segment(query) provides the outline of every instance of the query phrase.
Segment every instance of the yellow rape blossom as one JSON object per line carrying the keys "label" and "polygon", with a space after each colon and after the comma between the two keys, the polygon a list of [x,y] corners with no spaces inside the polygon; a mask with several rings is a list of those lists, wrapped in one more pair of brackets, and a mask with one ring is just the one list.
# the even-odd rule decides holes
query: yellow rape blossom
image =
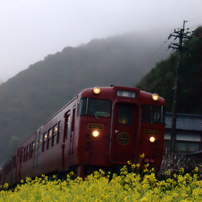
{"label": "yellow rape blossom", "polygon": [[[113,174],[106,172],[100,170],[88,176],[84,179],[78,177],[73,180],[71,179],[72,173],[67,175],[67,180],[56,180],[55,176],[52,177],[52,181],[48,181],[48,176],[42,175],[34,180],[28,178],[21,184],[16,186],[14,190],[7,190],[10,185],[6,183],[3,187],[5,189],[0,191],[0,202],[13,201],[11,202],[29,201],[33,202],[40,201],[59,201],[63,202],[67,201],[72,202],[95,202],[93,201],[102,202],[109,202],[113,201],[122,202],[122,201],[147,202],[159,201],[164,202],[178,201],[182,202],[195,201],[202,201],[202,180],[199,179],[199,173],[197,176],[195,168],[193,175],[187,174],[182,175],[182,169],[179,175],[175,174],[174,178],[171,178],[170,171],[166,172],[166,179],[161,181],[157,180],[153,171],[150,171],[146,173],[142,172],[129,173],[126,165],[121,170],[121,175]],[[131,164],[131,168],[134,165],[134,168],[139,168],[141,165]],[[108,175],[112,176],[109,181]],[[145,169],[148,169],[147,165]]]}
{"label": "yellow rape blossom", "polygon": [[141,160],[142,159],[146,156],[145,155],[144,153],[140,155]]}

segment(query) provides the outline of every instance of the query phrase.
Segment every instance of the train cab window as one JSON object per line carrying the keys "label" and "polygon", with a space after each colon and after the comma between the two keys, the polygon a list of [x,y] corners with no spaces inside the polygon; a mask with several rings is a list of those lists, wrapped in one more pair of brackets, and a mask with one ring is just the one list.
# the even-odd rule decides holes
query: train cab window
{"label": "train cab window", "polygon": [[47,142],[48,146],[47,144],[48,148],[47,149],[51,147],[52,143],[52,129],[53,128],[49,129],[48,134],[48,144]]}
{"label": "train cab window", "polygon": [[78,99],[77,106],[77,118],[79,116],[80,106],[80,101]]}
{"label": "train cab window", "polygon": [[123,124],[129,125],[132,124],[133,116],[133,112],[132,108],[128,107],[119,107],[118,114],[118,123]]}
{"label": "train cab window", "polygon": [[165,108],[162,106],[158,106],[146,105],[142,105],[141,108],[141,121],[145,122],[158,123],[165,123]]}
{"label": "train cab window", "polygon": [[53,128],[53,146],[57,143],[57,139],[58,129],[58,125],[56,124]]}
{"label": "train cab window", "polygon": [[150,122],[151,120],[151,119],[152,113],[151,115],[152,111],[152,106],[148,105],[142,105],[141,116],[141,120],[145,122]]}
{"label": "train cab window", "polygon": [[80,115],[86,115],[87,113],[88,108],[87,107],[87,100],[89,100],[89,98],[82,98],[80,101],[80,106],[79,111],[80,109]]}
{"label": "train cab window", "polygon": [[82,116],[87,115],[87,116],[104,117],[110,117],[111,111],[111,101],[107,100],[94,99],[86,98],[82,98],[80,101],[80,115]]}

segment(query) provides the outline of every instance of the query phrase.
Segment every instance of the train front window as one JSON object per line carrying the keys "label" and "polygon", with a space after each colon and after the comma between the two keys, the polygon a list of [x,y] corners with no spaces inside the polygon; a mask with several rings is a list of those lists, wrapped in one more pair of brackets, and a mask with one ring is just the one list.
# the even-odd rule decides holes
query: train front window
{"label": "train front window", "polygon": [[133,115],[133,111],[132,108],[128,107],[119,107],[118,114],[118,121],[119,123],[128,125],[132,124]]}
{"label": "train front window", "polygon": [[156,123],[165,123],[165,108],[162,106],[145,105],[142,105],[141,108],[141,121],[145,122]]}
{"label": "train front window", "polygon": [[110,117],[111,111],[111,101],[107,100],[94,99],[88,98],[82,98],[80,101],[80,115],[83,115],[99,117]]}

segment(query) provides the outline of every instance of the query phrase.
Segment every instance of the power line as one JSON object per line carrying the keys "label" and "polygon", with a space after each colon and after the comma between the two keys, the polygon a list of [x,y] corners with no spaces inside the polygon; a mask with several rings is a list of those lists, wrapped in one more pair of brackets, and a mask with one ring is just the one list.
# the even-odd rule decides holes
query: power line
{"label": "power line", "polygon": [[151,60],[154,61],[161,55],[163,55],[160,57],[162,57],[167,53],[166,48],[167,50],[167,45],[165,49],[164,47],[164,50],[160,52],[160,50],[164,45],[165,47],[165,45],[168,41],[168,39],[162,43],[156,50],[156,51],[153,52],[150,56],[151,57],[148,57],[144,63],[138,68],[136,70],[134,73],[136,76],[137,74],[136,78],[137,76],[138,78],[138,72],[141,70],[145,70],[147,67],[147,65]]}
{"label": "power line", "polygon": [[196,27],[202,26],[202,24],[200,24],[196,25],[188,28],[190,29]]}
{"label": "power line", "polygon": [[[188,22],[193,21],[197,19],[202,18],[202,14],[201,16],[196,17],[189,20],[186,21]],[[196,27],[202,26],[202,24],[197,24],[199,25],[195,25],[188,28],[189,29]]]}
{"label": "power line", "polygon": [[[136,70],[134,73],[134,74],[138,74],[139,71],[143,69],[143,71],[144,69],[145,71],[148,66],[147,65],[150,61],[154,62],[159,58],[160,58],[159,61],[163,59],[163,58],[166,54],[168,52],[168,48],[166,47],[164,50],[160,51],[160,49],[171,39],[169,38],[163,42],[150,56],[151,57],[148,57],[142,65],[137,69]],[[196,19],[201,18],[202,16],[201,16],[185,21],[187,22],[192,21]],[[176,29],[172,29],[169,35],[171,35],[174,31],[175,33]],[[171,43],[172,44],[174,45],[174,43],[173,43],[177,38],[175,37]],[[197,25],[196,26],[192,26],[192,27],[186,29],[188,30],[194,27],[197,27]],[[172,54],[174,50],[173,50],[168,54],[170,55]],[[138,76],[139,75],[135,76],[138,77]]]}
{"label": "power line", "polygon": [[196,17],[189,20],[186,21],[189,22],[199,18],[202,18],[202,14],[201,16]]}

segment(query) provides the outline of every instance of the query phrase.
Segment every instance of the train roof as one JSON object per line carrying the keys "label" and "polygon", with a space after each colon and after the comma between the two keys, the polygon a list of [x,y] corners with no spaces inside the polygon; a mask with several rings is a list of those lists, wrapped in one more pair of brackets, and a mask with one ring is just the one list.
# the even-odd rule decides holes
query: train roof
{"label": "train roof", "polygon": [[[140,90],[141,89],[133,87],[119,86],[108,86],[106,87],[99,87],[103,93],[109,93],[109,92],[113,93],[117,90],[119,90],[134,91],[138,93],[136,94],[141,96],[139,98],[141,102],[142,101],[144,100],[142,99],[149,99],[147,100],[151,99],[151,98],[154,93],[152,93]],[[85,96],[92,93],[93,88],[87,88],[85,89],[78,94],[82,97],[84,94]],[[161,97],[159,97],[159,101],[161,102],[165,102],[165,100]]]}

